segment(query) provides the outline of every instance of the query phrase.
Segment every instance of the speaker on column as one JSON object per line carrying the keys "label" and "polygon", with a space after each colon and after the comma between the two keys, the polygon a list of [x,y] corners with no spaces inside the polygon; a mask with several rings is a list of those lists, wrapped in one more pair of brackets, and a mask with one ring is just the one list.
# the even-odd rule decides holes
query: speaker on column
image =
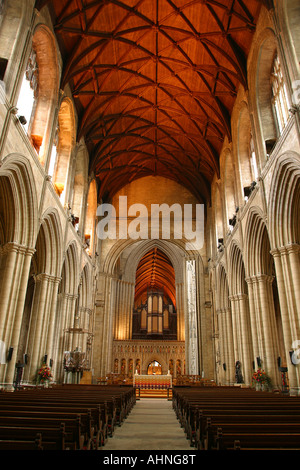
{"label": "speaker on column", "polygon": [[10,347],[8,351],[7,359],[7,363],[8,362],[12,359],[13,351],[14,348],[12,347]]}
{"label": "speaker on column", "polygon": [[279,369],[281,366],[281,357],[278,357],[277,361]]}
{"label": "speaker on column", "polygon": [[260,357],[255,358],[257,359],[257,363],[258,367],[261,367],[261,361]]}

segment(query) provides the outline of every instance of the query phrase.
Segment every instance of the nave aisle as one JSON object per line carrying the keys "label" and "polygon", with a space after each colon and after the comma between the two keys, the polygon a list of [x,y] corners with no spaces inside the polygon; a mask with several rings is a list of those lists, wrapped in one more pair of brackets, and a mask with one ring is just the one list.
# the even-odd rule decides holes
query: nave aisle
{"label": "nave aisle", "polygon": [[172,407],[172,402],[165,399],[153,399],[145,398],[137,401],[131,412],[121,427],[115,429],[114,437],[108,439],[103,449],[105,451],[130,450],[192,450],[184,432],[179,423]]}

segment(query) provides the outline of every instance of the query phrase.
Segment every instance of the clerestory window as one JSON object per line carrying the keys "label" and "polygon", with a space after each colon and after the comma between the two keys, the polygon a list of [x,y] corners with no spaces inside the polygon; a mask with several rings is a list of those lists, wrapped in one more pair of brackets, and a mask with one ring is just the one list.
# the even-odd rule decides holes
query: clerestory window
{"label": "clerestory window", "polygon": [[272,102],[274,107],[278,125],[280,134],[281,134],[283,130],[287,123],[289,116],[289,104],[288,97],[281,66],[278,55],[276,55],[273,64],[273,68],[271,76]]}

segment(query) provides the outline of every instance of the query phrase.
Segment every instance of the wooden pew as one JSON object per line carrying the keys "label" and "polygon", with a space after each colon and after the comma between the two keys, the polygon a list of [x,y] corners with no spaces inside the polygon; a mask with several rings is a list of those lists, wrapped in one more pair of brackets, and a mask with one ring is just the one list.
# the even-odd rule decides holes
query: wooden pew
{"label": "wooden pew", "polygon": [[[3,444],[6,441],[16,441],[16,448],[18,448],[19,442],[34,442],[44,450],[58,450],[58,451],[70,449],[68,446],[68,442],[72,442],[72,435],[65,432],[65,425],[61,423],[60,427],[46,428],[40,433],[36,433],[36,428],[32,427],[24,427],[11,425],[7,426],[0,426],[0,440]],[[39,440],[37,440],[37,436],[41,436]]]}
{"label": "wooden pew", "polygon": [[[41,426],[41,419],[48,428],[53,423],[53,418],[65,422],[68,433],[71,425],[69,419],[75,414],[79,417],[77,424],[80,428],[75,431],[75,448],[80,449],[97,449],[103,446],[108,435],[112,436],[115,425],[120,425],[135,404],[135,392],[133,387],[115,387],[81,386],[60,386],[49,389],[20,390],[15,393],[0,393],[0,424],[8,425],[8,421],[15,424],[18,420],[18,426],[28,423],[24,418],[32,418],[33,426]],[[42,425],[43,431],[46,426]]]}
{"label": "wooden pew", "polygon": [[40,433],[37,433],[33,439],[27,440],[4,439],[4,440],[0,439],[0,450],[3,451],[7,450],[9,451],[13,451],[17,450],[18,451],[23,450],[21,451],[36,450],[44,450],[42,443],[42,437]]}
{"label": "wooden pew", "polygon": [[85,448],[86,440],[82,430],[80,415],[73,419],[64,419],[63,423],[61,419],[56,417],[48,418],[36,416],[37,417],[27,416],[12,416],[8,415],[4,416],[0,413],[0,425],[3,426],[23,427],[27,428],[31,427],[41,434],[46,434],[49,429],[55,428],[58,430],[63,424],[65,427],[65,431],[70,439],[65,442],[65,449],[76,450],[82,450]]}
{"label": "wooden pew", "polygon": [[[298,397],[289,397],[264,393],[259,393],[249,390],[222,388],[211,390],[197,391],[186,388],[175,388],[173,398],[173,407],[183,427],[192,446],[202,449],[220,448],[220,441],[224,449],[224,436],[236,434],[236,441],[239,441],[239,434],[243,435],[243,445],[244,445],[247,425],[251,431],[249,435],[269,435],[271,430],[276,428],[276,435],[290,435],[296,437],[292,442],[293,447],[300,430],[300,401]],[[223,438],[222,442],[217,436],[221,428]],[[229,446],[234,447],[234,439]],[[252,444],[255,438],[251,437]],[[262,442],[260,447],[265,446]],[[284,443],[288,442],[283,438]],[[300,448],[300,441],[297,448]],[[279,443],[279,437],[276,442]]]}
{"label": "wooden pew", "polygon": [[264,450],[273,451],[280,450],[278,451],[289,450],[299,450],[300,433],[266,433],[262,435],[259,433],[244,433],[237,436],[236,432],[232,433],[226,433],[220,428],[218,431],[216,446],[216,450]]}

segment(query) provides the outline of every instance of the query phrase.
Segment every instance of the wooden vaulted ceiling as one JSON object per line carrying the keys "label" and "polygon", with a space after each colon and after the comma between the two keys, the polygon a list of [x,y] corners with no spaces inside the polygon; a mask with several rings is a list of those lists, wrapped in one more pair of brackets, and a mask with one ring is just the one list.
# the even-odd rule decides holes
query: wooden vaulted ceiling
{"label": "wooden vaulted ceiling", "polygon": [[142,257],[139,263],[136,273],[135,300],[138,300],[147,289],[156,289],[163,290],[166,296],[172,301],[176,308],[175,282],[175,272],[172,264],[168,257],[163,252],[157,248],[153,248]]}
{"label": "wooden vaulted ceiling", "polygon": [[135,179],[150,175],[158,175],[173,179],[188,189],[201,201],[209,200],[211,180],[215,174],[219,175],[219,154],[225,137],[231,140],[230,118],[239,85],[247,87],[247,74],[246,61],[262,2],[255,0],[53,0],[47,2],[40,0],[40,7],[47,3],[53,18],[54,27],[64,60],[64,65],[61,88],[70,83],[79,116],[78,140],[84,136],[90,155],[90,169],[98,178],[101,198],[108,199],[122,187]]}

